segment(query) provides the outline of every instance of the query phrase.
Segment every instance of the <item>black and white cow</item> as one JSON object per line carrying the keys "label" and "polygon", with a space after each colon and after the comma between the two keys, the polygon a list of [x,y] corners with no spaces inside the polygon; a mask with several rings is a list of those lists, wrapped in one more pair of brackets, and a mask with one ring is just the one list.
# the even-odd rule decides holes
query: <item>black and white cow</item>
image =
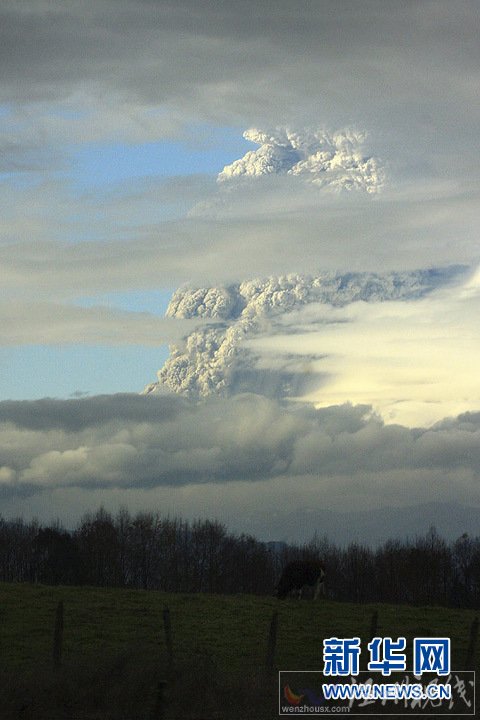
{"label": "black and white cow", "polygon": [[304,588],[308,587],[313,589],[313,598],[316,599],[321,595],[325,595],[325,567],[320,561],[310,560],[297,560],[287,564],[284,569],[277,587],[277,598],[283,599],[290,595],[294,595],[300,598],[304,595]]}

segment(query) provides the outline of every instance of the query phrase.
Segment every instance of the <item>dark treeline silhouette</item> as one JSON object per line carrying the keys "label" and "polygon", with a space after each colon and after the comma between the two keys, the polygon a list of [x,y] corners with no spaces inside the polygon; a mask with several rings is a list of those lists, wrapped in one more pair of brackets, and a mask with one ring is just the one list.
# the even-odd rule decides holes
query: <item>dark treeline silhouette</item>
{"label": "dark treeline silhouette", "polygon": [[133,516],[124,508],[114,516],[100,508],[96,513],[84,515],[75,530],[67,531],[59,523],[45,528],[36,521],[0,519],[0,581],[138,588],[175,592],[188,592],[273,594],[282,570],[286,563],[297,559],[322,560],[326,567],[327,597],[341,601],[406,603],[416,605],[440,605],[478,608],[480,601],[480,537],[464,536],[449,544],[432,528],[424,535],[411,540],[391,540],[376,548],[354,543],[343,549],[318,536],[302,546],[283,543],[263,543],[249,535],[232,535],[221,522],[209,520],[186,521],[178,518],[161,517],[157,512],[142,512]]}

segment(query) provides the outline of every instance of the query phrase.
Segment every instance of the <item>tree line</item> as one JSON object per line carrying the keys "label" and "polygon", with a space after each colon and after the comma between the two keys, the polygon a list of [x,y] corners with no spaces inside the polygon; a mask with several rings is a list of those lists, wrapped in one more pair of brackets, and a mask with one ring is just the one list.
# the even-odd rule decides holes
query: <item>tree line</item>
{"label": "tree line", "polygon": [[36,521],[0,519],[0,581],[137,588],[170,592],[186,592],[273,594],[283,567],[293,559],[321,559],[326,566],[327,596],[338,601],[367,602],[384,602],[465,607],[478,607],[480,602],[480,537],[463,536],[448,544],[432,526],[425,535],[409,540],[390,540],[375,548],[356,543],[341,547],[317,536],[304,545],[261,542],[250,535],[229,533],[224,524],[214,520],[186,520],[161,516],[153,512],[140,512],[133,516],[123,508],[115,516],[100,508],[96,513],[84,515],[74,530],[67,530],[58,523],[44,527]]}

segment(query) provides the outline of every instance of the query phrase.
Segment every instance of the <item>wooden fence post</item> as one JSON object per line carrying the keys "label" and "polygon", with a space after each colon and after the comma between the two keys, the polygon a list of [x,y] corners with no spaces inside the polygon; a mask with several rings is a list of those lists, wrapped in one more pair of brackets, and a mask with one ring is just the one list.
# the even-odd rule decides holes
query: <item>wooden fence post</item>
{"label": "wooden fence post", "polygon": [[267,647],[266,662],[266,667],[267,671],[273,671],[275,664],[275,654],[277,638],[278,622],[278,611],[275,611],[272,616],[269,631]]}
{"label": "wooden fence post", "polygon": [[64,618],[64,608],[63,601],[59,601],[56,610],[54,630],[53,641],[53,665],[56,670],[61,666],[62,644],[63,640]]}
{"label": "wooden fence post", "polygon": [[152,720],[162,720],[165,716],[165,704],[164,691],[167,684],[165,680],[160,680],[158,683],[157,693],[156,700],[153,712]]}
{"label": "wooden fence post", "polygon": [[174,654],[173,649],[172,628],[171,623],[170,612],[168,606],[164,606],[163,611],[163,619],[165,638],[167,653],[168,668],[170,673],[174,672],[173,671],[174,665]]}
{"label": "wooden fence post", "polygon": [[476,645],[478,637],[479,623],[478,617],[475,617],[472,623],[470,630],[470,635],[466,658],[465,669],[470,670],[474,669],[475,665],[475,655]]}

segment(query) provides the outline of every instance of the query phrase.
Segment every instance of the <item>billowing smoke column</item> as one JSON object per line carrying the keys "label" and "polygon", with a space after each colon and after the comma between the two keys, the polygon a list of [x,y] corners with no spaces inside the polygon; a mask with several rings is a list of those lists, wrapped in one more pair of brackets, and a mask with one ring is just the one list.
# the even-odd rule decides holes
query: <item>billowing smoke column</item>
{"label": "billowing smoke column", "polygon": [[298,132],[283,128],[278,128],[271,132],[265,132],[254,129],[247,130],[243,135],[246,139],[261,146],[256,150],[247,152],[244,157],[225,167],[218,177],[220,183],[243,177],[256,177],[268,175],[288,175],[297,176],[314,185],[324,188],[328,187],[335,190],[360,190],[371,194],[379,191],[384,183],[385,175],[379,159],[366,156],[363,149],[365,134],[359,132],[344,130],[332,133],[323,130]]}
{"label": "billowing smoke column", "polygon": [[[323,303],[340,307],[354,301],[379,301],[418,297],[432,288],[441,280],[437,272],[419,271],[410,273],[371,274],[363,273],[336,274],[325,273],[315,276],[293,275],[248,281],[233,285],[194,289],[186,287],[175,292],[167,311],[167,317],[206,320],[180,344],[170,346],[170,356],[158,373],[158,381],[146,387],[144,393],[170,390],[194,398],[206,397],[213,394],[228,395],[248,391],[278,398],[300,396],[318,381],[318,376],[310,372],[311,361],[318,358],[280,356],[260,357],[252,348],[248,341],[260,336],[294,331],[280,318],[311,303]],[[379,160],[364,152],[365,134],[351,130],[332,132],[324,130],[296,131],[281,127],[269,132],[252,129],[245,131],[244,137],[260,146],[223,169],[217,179],[221,187],[235,188],[235,182],[253,182],[268,175],[288,175],[327,191],[352,190],[371,194],[379,191],[385,182],[385,173]]]}
{"label": "billowing smoke column", "polygon": [[382,301],[420,297],[441,282],[441,274],[431,271],[419,271],[410,273],[391,273],[383,275],[366,273],[335,274],[327,273],[314,277],[295,275],[248,281],[233,285],[197,289],[185,288],[175,291],[166,313],[168,317],[215,321],[200,326],[186,338],[182,345],[170,345],[170,356],[158,373],[158,381],[146,387],[144,393],[159,392],[166,388],[193,398],[204,397],[215,394],[226,395],[250,391],[276,397],[298,396],[308,389],[305,384],[312,381],[305,369],[308,359],[277,358],[276,362],[266,367],[247,345],[246,340],[274,332],[280,323],[281,316],[312,303],[323,303],[335,306],[342,306],[355,301]]}

